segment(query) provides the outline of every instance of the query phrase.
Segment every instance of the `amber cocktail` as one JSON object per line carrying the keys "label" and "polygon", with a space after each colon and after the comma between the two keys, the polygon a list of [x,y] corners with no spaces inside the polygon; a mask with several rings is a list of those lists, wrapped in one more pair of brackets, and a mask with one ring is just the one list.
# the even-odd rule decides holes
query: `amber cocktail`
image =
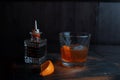
{"label": "amber cocktail", "polygon": [[79,49],[75,50],[71,47],[67,46],[63,46],[62,48],[61,46],[61,56],[63,61],[70,62],[86,62],[88,53],[88,48],[84,46],[81,46],[82,49]]}
{"label": "amber cocktail", "polygon": [[62,32],[64,33],[60,33],[60,37],[61,47],[60,49],[61,53],[61,58],[63,65],[67,66],[82,65],[83,67],[83,65],[87,60],[89,45],[90,35],[85,34],[81,34],[77,35],[79,34],[75,34],[68,32]]}

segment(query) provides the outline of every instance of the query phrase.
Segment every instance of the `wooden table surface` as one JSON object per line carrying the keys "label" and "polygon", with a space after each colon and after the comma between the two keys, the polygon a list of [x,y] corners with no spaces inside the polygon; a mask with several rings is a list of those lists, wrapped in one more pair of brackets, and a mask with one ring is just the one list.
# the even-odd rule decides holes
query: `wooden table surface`
{"label": "wooden table surface", "polygon": [[66,67],[61,64],[60,55],[57,53],[51,53],[48,55],[48,59],[52,60],[55,67],[55,69],[54,73],[50,75],[45,77],[39,76],[39,71],[40,71],[38,68],[36,72],[32,72],[32,69],[28,69],[28,64],[26,67],[26,64],[16,64],[16,63],[12,65],[12,80],[21,80],[19,79],[25,80],[23,79],[28,80],[34,80],[32,79],[37,80],[120,80],[120,78],[117,76],[120,75],[120,70],[119,65],[106,61],[105,59],[100,56],[95,54],[91,52],[89,56],[88,55],[88,60],[85,66],[81,67],[77,66],[78,67]]}

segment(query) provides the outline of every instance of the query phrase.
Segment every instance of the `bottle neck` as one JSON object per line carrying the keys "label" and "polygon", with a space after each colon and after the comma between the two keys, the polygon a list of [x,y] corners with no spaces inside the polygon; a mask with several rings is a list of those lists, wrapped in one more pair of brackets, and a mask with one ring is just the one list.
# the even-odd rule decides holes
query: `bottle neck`
{"label": "bottle neck", "polygon": [[39,42],[40,40],[40,33],[37,33],[33,30],[34,31],[30,32],[31,36],[31,41],[34,42]]}

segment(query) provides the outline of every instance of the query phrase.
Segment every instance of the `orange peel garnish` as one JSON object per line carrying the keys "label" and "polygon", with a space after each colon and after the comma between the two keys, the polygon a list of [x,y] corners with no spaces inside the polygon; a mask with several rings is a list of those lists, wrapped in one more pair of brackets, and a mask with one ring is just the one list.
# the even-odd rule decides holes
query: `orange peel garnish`
{"label": "orange peel garnish", "polygon": [[64,45],[64,46],[61,47],[62,58],[66,59],[70,61],[71,59],[71,51],[69,46]]}
{"label": "orange peel garnish", "polygon": [[40,68],[41,66],[41,70],[40,75],[45,76],[47,76],[53,73],[54,71],[54,66],[51,60],[48,60],[46,61],[42,64],[41,64]]}

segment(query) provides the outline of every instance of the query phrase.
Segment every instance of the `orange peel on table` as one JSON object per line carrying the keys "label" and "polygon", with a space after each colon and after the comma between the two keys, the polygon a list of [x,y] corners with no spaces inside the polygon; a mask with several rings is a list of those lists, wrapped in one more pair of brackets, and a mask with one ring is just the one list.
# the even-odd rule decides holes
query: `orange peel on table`
{"label": "orange peel on table", "polygon": [[41,69],[40,75],[45,76],[47,76],[53,73],[54,71],[54,66],[51,60],[49,60],[45,61],[43,64],[42,63],[40,67]]}

